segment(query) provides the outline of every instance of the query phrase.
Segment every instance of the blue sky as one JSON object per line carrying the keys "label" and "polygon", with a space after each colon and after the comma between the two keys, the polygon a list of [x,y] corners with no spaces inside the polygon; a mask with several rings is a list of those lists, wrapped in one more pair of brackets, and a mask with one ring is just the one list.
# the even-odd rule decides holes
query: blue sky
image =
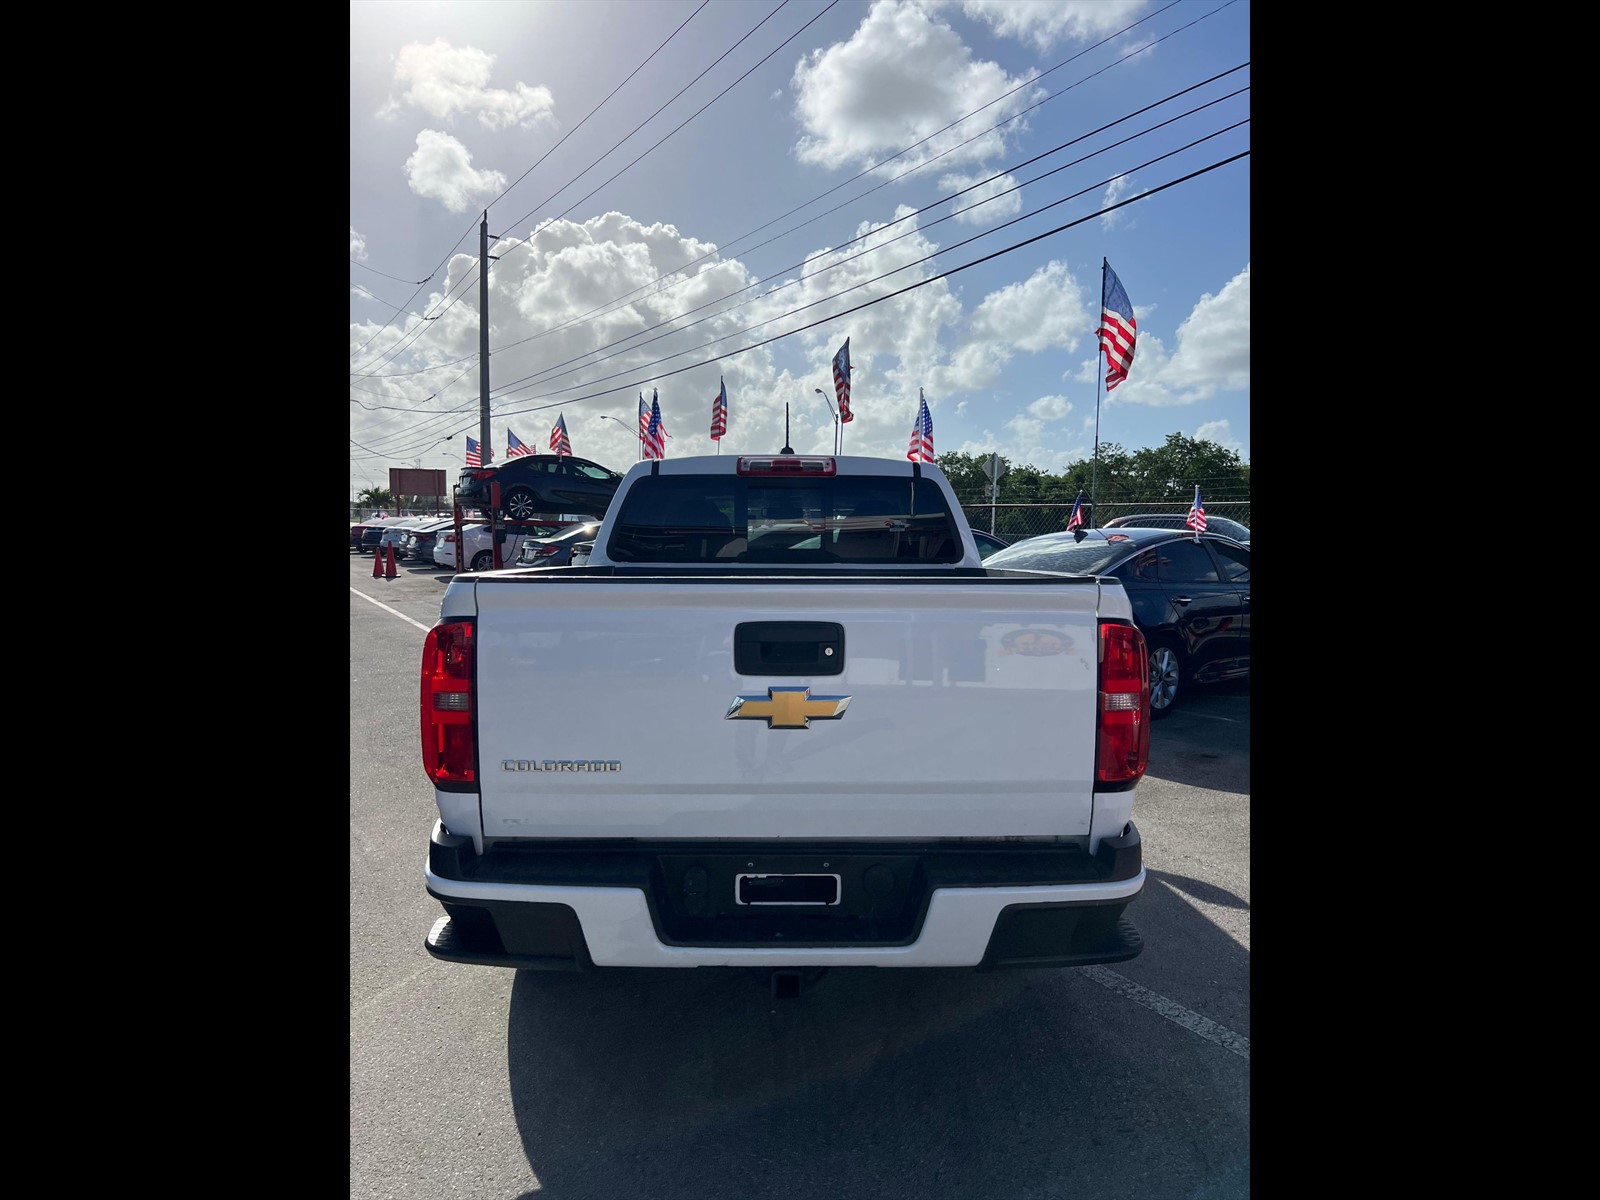
{"label": "blue sky", "polygon": [[[491,447],[503,460],[509,431],[543,452],[557,414],[564,414],[574,453],[622,470],[637,458],[637,392],[658,390],[671,457],[715,452],[708,425],[720,377],[730,396],[725,453],[769,453],[782,446],[785,403],[797,451],[831,449],[831,358],[848,336],[854,373],[844,452],[904,456],[922,388],[934,420],[936,451],[991,452],[1050,471],[1089,457],[1098,438],[1134,451],[1175,433],[1211,439],[1249,459],[1249,157],[1249,0],[545,0],[541,3],[352,3],[351,8],[350,486],[386,485],[389,466],[460,468],[480,410],[478,225],[485,208],[494,242],[489,284]],[[1096,352],[1103,258],[1116,272],[1134,306],[1140,335],[1128,380],[1105,395]]]}

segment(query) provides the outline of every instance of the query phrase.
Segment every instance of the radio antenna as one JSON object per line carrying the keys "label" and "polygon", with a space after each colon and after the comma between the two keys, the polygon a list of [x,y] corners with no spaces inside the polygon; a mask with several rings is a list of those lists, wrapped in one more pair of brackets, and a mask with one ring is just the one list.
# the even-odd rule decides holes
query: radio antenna
{"label": "radio antenna", "polygon": [[779,453],[785,455],[792,455],[795,453],[790,443],[789,428],[789,403],[785,402],[785,445]]}

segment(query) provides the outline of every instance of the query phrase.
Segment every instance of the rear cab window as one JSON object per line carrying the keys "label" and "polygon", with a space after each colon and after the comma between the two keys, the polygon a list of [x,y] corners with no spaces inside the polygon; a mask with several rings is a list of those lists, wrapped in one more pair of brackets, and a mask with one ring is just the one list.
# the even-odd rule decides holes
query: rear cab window
{"label": "rear cab window", "polygon": [[729,562],[801,565],[816,563],[957,563],[963,556],[959,527],[934,481],[912,477],[874,475],[792,478],[652,475],[640,478],[629,488],[607,544],[607,555],[616,563],[725,564]]}

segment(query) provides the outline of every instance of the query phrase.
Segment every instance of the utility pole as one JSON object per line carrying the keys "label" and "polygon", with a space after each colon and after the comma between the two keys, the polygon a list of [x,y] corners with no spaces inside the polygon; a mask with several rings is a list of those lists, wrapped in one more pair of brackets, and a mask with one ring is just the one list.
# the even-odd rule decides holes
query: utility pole
{"label": "utility pole", "polygon": [[480,323],[479,337],[480,351],[480,451],[482,464],[488,465],[492,458],[490,427],[490,387],[488,285],[490,256],[488,252],[487,211],[484,210],[480,228],[480,278],[479,289]]}

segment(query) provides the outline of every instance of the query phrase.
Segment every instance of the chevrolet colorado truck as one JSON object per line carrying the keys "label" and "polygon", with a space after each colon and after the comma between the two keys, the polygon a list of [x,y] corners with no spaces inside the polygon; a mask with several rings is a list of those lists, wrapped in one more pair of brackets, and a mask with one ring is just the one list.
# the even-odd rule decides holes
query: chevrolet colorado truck
{"label": "chevrolet colorado truck", "polygon": [[457,574],[423,647],[420,690],[422,757],[439,808],[425,864],[425,889],[443,906],[424,943],[438,960],[518,968],[749,967],[772,971],[774,995],[797,995],[802,969],[840,966],[974,968],[1070,966],[1126,960],[1141,952],[1141,937],[1124,912],[1146,881],[1132,810],[1149,751],[1148,655],[1121,584],[1114,578],[986,569],[950,484],[936,465],[890,459],[786,454],[646,460],[628,470],[597,533],[588,566]]}

